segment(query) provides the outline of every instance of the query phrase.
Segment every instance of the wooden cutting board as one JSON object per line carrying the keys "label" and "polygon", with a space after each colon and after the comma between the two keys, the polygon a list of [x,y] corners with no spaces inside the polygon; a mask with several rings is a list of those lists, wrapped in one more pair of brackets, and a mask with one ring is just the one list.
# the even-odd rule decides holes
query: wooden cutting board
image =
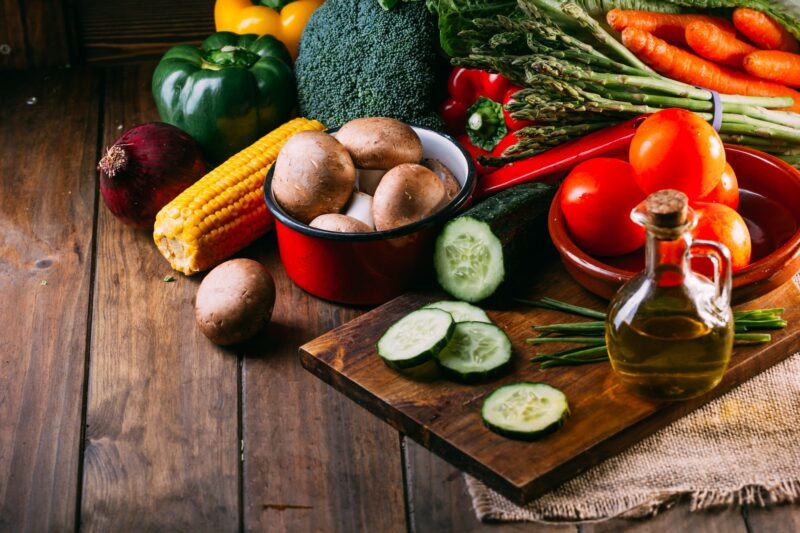
{"label": "wooden cutting board", "polygon": [[[683,402],[653,402],[624,391],[607,363],[542,370],[528,361],[535,351],[564,350],[564,345],[530,347],[523,341],[531,335],[530,325],[587,320],[558,312],[532,308],[511,302],[504,308],[486,306],[490,318],[508,333],[514,348],[514,370],[506,376],[486,384],[462,385],[441,379],[430,382],[412,381],[386,366],[375,352],[375,343],[390,325],[409,312],[444,296],[440,294],[406,294],[300,347],[301,362],[305,368],[408,436],[521,505],[547,492],[800,350],[800,290],[791,282],[773,292],[740,308],[786,307],[784,317],[790,322],[786,329],[774,331],[771,344],[736,348],[722,383],[703,397]],[[501,385],[518,381],[542,381],[559,388],[568,396],[572,414],[560,430],[534,443],[511,440],[495,434],[484,427],[479,413],[483,397]],[[556,262],[535,276],[535,285],[516,293],[527,298],[550,297],[600,310],[607,304],[579,287]]]}

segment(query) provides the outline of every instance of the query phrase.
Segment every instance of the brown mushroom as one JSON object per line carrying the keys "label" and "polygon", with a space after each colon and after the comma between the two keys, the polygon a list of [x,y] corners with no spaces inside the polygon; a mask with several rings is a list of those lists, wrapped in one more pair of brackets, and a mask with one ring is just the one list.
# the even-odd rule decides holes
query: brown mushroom
{"label": "brown mushroom", "polygon": [[408,125],[395,119],[382,117],[372,117],[352,120],[343,125],[336,133],[336,138],[349,152],[356,167],[360,169],[377,170],[387,170],[404,163],[419,163],[423,156],[423,149],[421,141],[415,131]]}
{"label": "brown mushroom", "polygon": [[365,223],[355,218],[340,214],[332,213],[330,214],[324,214],[317,217],[310,223],[311,227],[334,232],[353,233],[362,233],[374,231]]}
{"label": "brown mushroom", "polygon": [[307,131],[295,134],[284,145],[277,157],[272,185],[275,198],[282,208],[291,216],[301,222],[308,223],[321,214],[339,212],[347,203],[353,191],[356,179],[356,170],[349,153],[339,142],[327,133],[316,131]]}
{"label": "brown mushroom", "polygon": [[440,179],[444,185],[448,200],[453,200],[460,190],[461,186],[459,182],[449,168],[437,159],[422,159],[422,165],[434,172]]}
{"label": "brown mushroom", "polygon": [[407,225],[432,215],[447,202],[447,198],[444,185],[437,175],[426,167],[416,164],[403,164],[392,169],[384,176],[375,193],[373,204],[373,213],[376,229],[380,231],[391,229]]}
{"label": "brown mushroom", "polygon": [[203,280],[197,292],[195,304],[195,315],[198,326],[202,333],[213,342],[220,345],[228,345],[241,342],[253,336],[269,322],[275,300],[275,286],[271,275],[264,266],[253,260],[240,258],[227,261],[219,265],[209,272]]}

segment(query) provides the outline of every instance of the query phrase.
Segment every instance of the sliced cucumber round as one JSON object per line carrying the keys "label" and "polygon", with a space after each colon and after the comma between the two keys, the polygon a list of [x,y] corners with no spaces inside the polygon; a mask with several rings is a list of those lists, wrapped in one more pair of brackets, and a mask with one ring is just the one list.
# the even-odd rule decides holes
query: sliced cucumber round
{"label": "sliced cucumber round", "polygon": [[489,379],[501,373],[510,365],[512,352],[511,342],[503,331],[493,324],[482,322],[462,322],[456,324],[452,338],[448,344],[440,351],[436,357],[443,370],[452,377],[461,381],[479,381]]}
{"label": "sliced cucumber round", "polygon": [[398,369],[410,368],[424,363],[433,357],[443,348],[447,345],[453,334],[455,323],[451,315],[444,311],[437,309],[420,309],[407,315],[390,327],[377,343],[377,349],[378,353],[388,365]]}
{"label": "sliced cucumber round", "polygon": [[465,302],[453,301],[438,301],[425,306],[422,308],[431,308],[443,310],[451,314],[456,323],[472,321],[479,322],[491,323],[491,321],[485,312],[480,308]]}
{"label": "sliced cucumber round", "polygon": [[439,282],[446,291],[458,299],[470,302],[480,301],[492,295],[504,279],[503,247],[501,241],[495,236],[488,223],[463,216],[450,221],[437,239],[434,255],[434,264]]}
{"label": "sliced cucumber round", "polygon": [[569,408],[567,399],[563,392],[547,384],[532,382],[521,382],[500,387],[485,398],[481,412],[482,419],[488,428],[497,433],[507,437],[526,440],[533,440],[558,429],[569,415]]}

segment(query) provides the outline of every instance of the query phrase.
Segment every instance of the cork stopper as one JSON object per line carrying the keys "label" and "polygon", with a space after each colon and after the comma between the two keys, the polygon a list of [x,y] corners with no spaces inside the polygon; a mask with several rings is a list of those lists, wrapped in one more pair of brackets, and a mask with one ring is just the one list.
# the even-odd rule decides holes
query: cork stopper
{"label": "cork stopper", "polygon": [[683,193],[679,191],[670,189],[664,189],[651,194],[646,198],[646,207],[650,224],[657,227],[666,229],[677,228],[683,226],[687,223],[688,215],[688,197]]}

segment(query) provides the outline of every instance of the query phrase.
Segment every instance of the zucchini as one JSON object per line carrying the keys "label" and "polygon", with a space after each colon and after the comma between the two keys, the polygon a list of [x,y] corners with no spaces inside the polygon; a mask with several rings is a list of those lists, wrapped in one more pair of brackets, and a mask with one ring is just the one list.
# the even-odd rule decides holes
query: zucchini
{"label": "zucchini", "polygon": [[482,381],[490,379],[502,373],[510,366],[512,353],[512,345],[505,332],[493,324],[482,322],[462,322],[456,324],[452,338],[445,348],[440,351],[436,357],[443,372],[458,381],[467,382]]}
{"label": "zucchini", "polygon": [[491,321],[486,313],[480,308],[465,302],[453,301],[438,301],[424,306],[424,308],[433,308],[442,310],[448,312],[452,316],[456,323],[470,321],[491,323]]}
{"label": "zucchini", "polygon": [[540,183],[527,183],[505,190],[486,200],[446,224],[437,240],[434,255],[434,263],[439,283],[446,291],[457,299],[469,302],[477,302],[494,294],[500,286],[516,269],[527,252],[537,250],[547,232],[547,213],[557,187]]}
{"label": "zucchini", "polygon": [[547,384],[532,382],[522,382],[501,386],[484,399],[481,415],[485,425],[491,430],[506,437],[525,440],[533,440],[558,429],[569,415],[569,408],[567,399],[563,392]]}
{"label": "zucchini", "polygon": [[391,326],[377,342],[377,352],[387,365],[399,370],[412,368],[424,364],[438,354],[440,350],[448,344],[454,332],[455,322],[450,314],[438,309],[421,309],[410,313]]}

